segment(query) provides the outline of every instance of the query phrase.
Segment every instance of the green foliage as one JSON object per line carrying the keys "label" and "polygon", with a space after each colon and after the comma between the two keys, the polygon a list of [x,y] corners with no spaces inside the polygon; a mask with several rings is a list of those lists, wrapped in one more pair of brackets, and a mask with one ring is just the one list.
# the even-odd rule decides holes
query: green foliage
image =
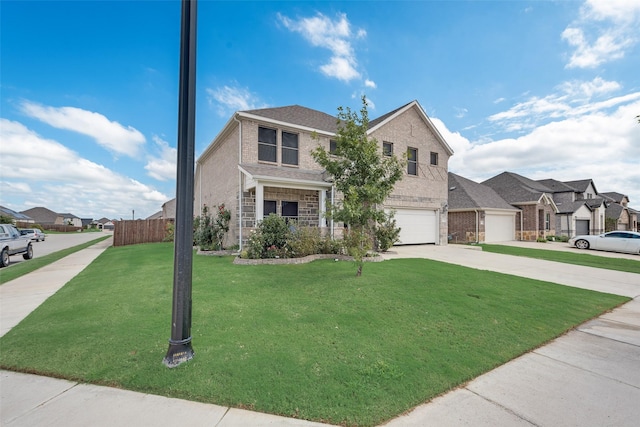
{"label": "green foliage", "polygon": [[314,254],[320,253],[322,241],[323,241],[319,227],[297,227],[292,232],[288,244],[294,257],[303,257]]}
{"label": "green foliage", "polygon": [[294,258],[317,254],[341,254],[343,245],[341,240],[333,239],[329,236],[322,237],[319,227],[298,227],[290,221],[288,225],[285,219],[275,214],[271,214],[261,222],[256,230],[252,231],[245,248],[241,254],[242,258],[256,259],[269,258]]}
{"label": "green foliage", "polygon": [[14,219],[10,216],[2,214],[0,214],[0,223],[5,224],[13,224]]}
{"label": "green foliage", "polygon": [[394,217],[394,212],[386,215],[386,219],[383,223],[376,225],[375,234],[378,250],[385,252],[386,251],[399,241],[399,239],[401,228],[397,227]]}
{"label": "green foliage", "polygon": [[[330,154],[324,147],[319,146],[312,151],[313,159],[333,177],[336,189],[343,195],[343,199],[330,207],[330,215],[333,219],[344,223],[361,236],[348,240],[352,243],[360,243],[358,248],[353,247],[349,249],[357,257],[366,252],[362,243],[373,236],[376,224],[386,220],[382,204],[392,191],[397,181],[401,180],[403,172],[402,163],[395,155],[384,156],[377,140],[368,136],[367,132],[369,123],[366,98],[362,96],[362,107],[359,114],[349,109],[338,108],[338,130],[336,136],[336,151]],[[358,271],[360,275],[362,265]]]}
{"label": "green foliage", "polygon": [[175,233],[175,224],[172,222],[170,222],[166,224],[165,231],[165,236],[163,240],[165,242],[172,242],[174,241]]}
{"label": "green foliage", "polygon": [[617,229],[617,220],[614,218],[605,218],[605,232],[614,231]]}
{"label": "green foliage", "polygon": [[201,250],[219,250],[224,249],[223,246],[224,237],[229,230],[229,223],[231,216],[230,211],[226,209],[224,204],[217,206],[215,219],[210,215],[208,206],[204,205],[202,215],[194,218],[194,240]]}
{"label": "green foliage", "polygon": [[257,229],[253,231],[247,243],[247,256],[252,259],[271,258],[286,258],[289,254],[289,250],[287,244],[291,234],[289,226],[284,218],[272,213],[260,222]]}

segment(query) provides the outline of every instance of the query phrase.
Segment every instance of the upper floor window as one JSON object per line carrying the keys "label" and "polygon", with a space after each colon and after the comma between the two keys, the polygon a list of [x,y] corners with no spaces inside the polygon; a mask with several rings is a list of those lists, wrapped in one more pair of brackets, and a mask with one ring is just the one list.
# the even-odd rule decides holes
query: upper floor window
{"label": "upper floor window", "polygon": [[410,175],[417,175],[418,154],[418,150],[414,148],[408,148],[407,153],[407,173]]}
{"label": "upper floor window", "polygon": [[298,165],[298,134],[295,134],[283,131],[282,134],[282,163],[292,165]]}
{"label": "upper floor window", "polygon": [[335,154],[337,150],[337,141],[335,140],[330,140],[330,144],[329,153],[331,154]]}
{"label": "upper floor window", "polygon": [[437,166],[438,164],[438,153],[436,152],[431,152],[430,155],[430,164],[434,166]]}
{"label": "upper floor window", "polygon": [[258,127],[258,160],[262,161],[275,162],[277,161],[277,150],[276,131],[277,130],[263,127]]}
{"label": "upper floor window", "polygon": [[393,143],[389,142],[383,142],[383,155],[388,156],[392,156],[393,154]]}

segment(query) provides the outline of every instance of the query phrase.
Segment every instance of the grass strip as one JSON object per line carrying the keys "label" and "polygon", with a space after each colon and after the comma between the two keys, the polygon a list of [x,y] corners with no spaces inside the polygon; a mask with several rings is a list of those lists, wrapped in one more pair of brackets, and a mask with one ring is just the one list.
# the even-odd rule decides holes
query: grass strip
{"label": "grass strip", "polygon": [[50,264],[78,251],[93,245],[110,237],[111,236],[102,236],[100,238],[49,254],[41,257],[33,258],[31,260],[25,261],[0,269],[0,285]]}
{"label": "grass strip", "polygon": [[162,364],[171,330],[173,245],[161,243],[110,248],[17,326],[0,339],[0,367],[162,395],[347,426],[371,426],[379,424],[547,342],[588,319],[625,302],[628,298],[422,259],[403,259],[367,264],[362,277],[354,277],[354,263],[325,260],[299,265],[234,265],[230,257],[195,256],[193,267],[193,335],[194,359],[172,370]]}
{"label": "grass strip", "polygon": [[502,254],[527,257],[584,266],[613,270],[640,274],[640,257],[636,260],[621,258],[604,257],[585,253],[578,253],[550,250],[517,247],[505,245],[483,244],[481,249],[484,251]]}

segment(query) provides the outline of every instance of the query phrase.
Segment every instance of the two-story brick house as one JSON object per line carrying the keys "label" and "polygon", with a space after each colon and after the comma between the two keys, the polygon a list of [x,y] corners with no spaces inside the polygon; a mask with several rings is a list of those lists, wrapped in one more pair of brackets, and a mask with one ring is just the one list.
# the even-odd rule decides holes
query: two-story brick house
{"label": "two-story brick house", "polygon": [[[296,105],[236,112],[197,160],[194,191],[194,214],[200,215],[203,207],[223,204],[232,211],[227,245],[237,243],[242,247],[252,229],[265,217],[272,213],[297,220],[300,225],[321,227],[325,233],[338,234],[337,224],[325,218],[328,202],[340,196],[334,191],[331,178],[312,158],[311,151],[320,145],[331,152],[337,128],[337,117],[315,110]],[[397,224],[402,228],[400,239],[403,244],[424,243],[447,244],[447,181],[448,161],[453,152],[416,100],[401,107],[369,122],[368,136],[379,141],[381,155],[393,153],[400,157],[407,157],[405,175],[385,202],[384,208],[395,211]]]}

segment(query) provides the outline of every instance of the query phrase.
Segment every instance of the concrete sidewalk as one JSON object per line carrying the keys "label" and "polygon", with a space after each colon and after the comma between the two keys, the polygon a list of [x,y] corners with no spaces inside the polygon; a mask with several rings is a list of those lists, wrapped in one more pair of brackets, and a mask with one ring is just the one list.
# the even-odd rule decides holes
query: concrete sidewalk
{"label": "concrete sidewalk", "polygon": [[[640,416],[640,275],[488,253],[455,245],[443,246],[411,246],[394,248],[385,258],[411,257],[432,259],[627,296],[635,299],[621,307],[585,324],[552,342],[479,377],[462,387],[421,406],[389,422],[390,426],[636,426]],[[184,424],[196,426],[322,426],[322,424],[235,409],[32,375],[0,371],[0,425],[13,427],[30,426],[150,426]],[[40,274],[43,269],[1,286],[2,309],[0,320],[3,331],[10,329],[99,255],[111,243],[107,241],[81,251],[49,266],[48,274]],[[9,310],[5,320],[5,306]]]}

